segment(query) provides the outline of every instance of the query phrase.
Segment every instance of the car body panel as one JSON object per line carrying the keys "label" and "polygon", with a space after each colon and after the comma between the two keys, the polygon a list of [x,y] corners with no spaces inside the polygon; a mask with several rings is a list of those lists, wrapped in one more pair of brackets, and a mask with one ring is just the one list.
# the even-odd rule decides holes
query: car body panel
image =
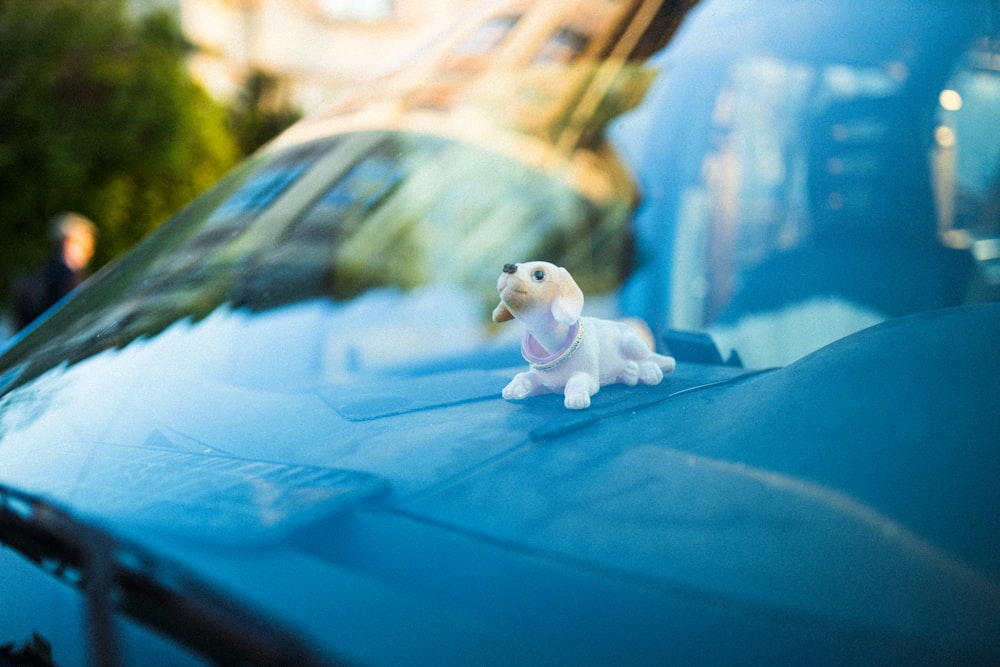
{"label": "car body panel", "polygon": [[[714,623],[760,638],[775,632],[790,642],[769,659],[836,636],[837,659],[855,655],[996,658],[990,632],[998,621],[997,517],[983,511],[1000,504],[993,478],[999,418],[992,406],[1000,362],[990,332],[1000,325],[1000,306],[981,306],[899,320],[856,335],[783,369],[761,372],[689,363],[657,387],[608,387],[585,414],[566,411],[556,395],[511,404],[498,396],[510,368],[389,377],[373,382],[266,391],[166,374],[148,384],[130,354],[115,352],[57,372],[60,389],[45,393],[62,408],[51,429],[19,395],[37,393],[29,386],[7,395],[3,481],[52,499],[129,540],[138,540],[321,642],[329,641],[348,657],[383,662],[424,644],[440,627],[463,628],[467,639],[434,659],[460,661],[489,646],[500,662],[540,640],[536,657],[659,660],[696,653]],[[133,399],[122,418],[95,423],[70,437],[63,416],[92,414],[109,395],[102,386],[112,377]],[[747,653],[746,646],[714,645],[715,658]],[[602,599],[623,605],[623,617],[611,623]],[[193,408],[204,401],[219,407],[208,415]],[[323,629],[337,627],[349,635],[325,637]],[[585,629],[601,618],[599,640]],[[661,645],[654,627],[672,639]]]}

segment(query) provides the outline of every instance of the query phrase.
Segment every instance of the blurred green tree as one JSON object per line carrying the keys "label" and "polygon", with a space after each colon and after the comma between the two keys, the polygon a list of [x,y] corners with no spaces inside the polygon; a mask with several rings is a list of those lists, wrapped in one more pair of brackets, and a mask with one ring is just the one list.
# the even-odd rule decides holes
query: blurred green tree
{"label": "blurred green tree", "polygon": [[247,77],[229,112],[229,123],[242,154],[249,155],[289,126],[301,118],[302,114],[281,95],[280,80],[275,76],[259,70],[254,70]]}
{"label": "blurred green tree", "polygon": [[224,111],[190,77],[185,67],[186,43],[174,18],[165,13],[130,16],[124,0],[0,0],[0,240],[0,301],[6,300],[14,273],[43,260],[48,251],[46,232],[51,217],[62,210],[76,210],[93,219],[101,230],[95,266],[123,252],[221,176],[240,156]]}

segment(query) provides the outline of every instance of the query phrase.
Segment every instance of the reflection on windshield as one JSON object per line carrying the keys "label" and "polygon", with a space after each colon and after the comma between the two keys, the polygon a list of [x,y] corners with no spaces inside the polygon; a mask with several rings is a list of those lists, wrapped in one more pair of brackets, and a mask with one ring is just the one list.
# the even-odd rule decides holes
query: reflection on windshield
{"label": "reflection on windshield", "polygon": [[344,97],[284,137],[286,142],[333,132],[392,128],[406,132],[433,134],[475,145],[570,179],[581,193],[593,199],[603,199],[633,187],[607,144],[604,131],[610,121],[639,103],[656,73],[644,66],[645,60],[665,44],[692,1],[688,0],[551,0],[543,4],[511,0],[491,4],[484,15],[446,38],[408,68],[388,75]]}
{"label": "reflection on windshield", "polygon": [[[824,3],[807,1],[776,2],[767,22],[748,21],[757,8],[699,14],[698,42],[681,34],[662,56],[663,74],[617,138],[645,192],[635,223],[640,251],[651,250],[657,257],[638,273],[627,293],[640,296],[631,305],[659,329],[709,330],[723,348],[736,348],[748,366],[783,365],[833,340],[888,318],[988,297],[988,290],[972,288],[988,254],[1000,258],[999,244],[988,247],[983,238],[996,238],[996,209],[988,204],[1000,165],[996,86],[998,36],[975,34],[997,20],[983,20],[984,6],[927,2],[916,17],[906,3],[846,3],[834,14],[819,10]],[[656,127],[685,127],[683,132],[656,134]],[[673,229],[662,242],[663,220],[673,221]],[[705,44],[705,35],[715,35],[717,43]]]}
{"label": "reflection on windshield", "polygon": [[[65,360],[76,361],[108,347],[122,347],[139,337],[154,337],[178,320],[199,321],[222,306],[263,310],[316,298],[347,301],[378,287],[409,289],[442,284],[476,296],[484,323],[496,298],[494,283],[502,262],[541,255],[575,268],[585,288],[596,294],[612,291],[629,271],[631,245],[626,222],[631,208],[630,192],[599,202],[586,198],[562,180],[544,177],[527,165],[437,137],[362,131],[280,151],[225,187],[228,193],[216,207],[203,209],[199,222],[187,221],[184,233],[154,239],[140,250],[127,268],[111,273],[85,292],[86,301],[60,315],[76,321],[34,361],[40,369]],[[460,318],[464,322],[468,310],[463,303]],[[18,381],[35,373],[28,369]]]}
{"label": "reflection on windshield", "polygon": [[951,246],[970,249],[982,268],[982,274],[972,288],[976,300],[1000,300],[1000,141],[996,130],[1000,125],[1000,33],[980,37],[968,52],[955,73],[939,95],[934,134],[933,164],[940,233]]}
{"label": "reflection on windshield", "polygon": [[578,268],[594,290],[606,293],[618,283],[627,267],[628,235],[625,226],[630,203],[626,197],[602,206],[585,198],[558,180],[539,178],[537,173],[521,164],[434,137],[378,133],[352,137],[367,144],[352,160],[344,154],[342,172],[266,247],[248,255],[237,288],[237,304],[254,307],[321,296],[347,300],[375,287],[394,286],[406,289],[437,283],[461,286],[481,295],[485,305],[493,301],[497,257],[556,256]]}

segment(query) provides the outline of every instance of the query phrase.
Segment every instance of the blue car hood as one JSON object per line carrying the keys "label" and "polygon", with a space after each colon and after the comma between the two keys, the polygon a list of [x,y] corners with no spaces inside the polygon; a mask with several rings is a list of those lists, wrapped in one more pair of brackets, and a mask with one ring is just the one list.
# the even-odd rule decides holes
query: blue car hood
{"label": "blue car hood", "polygon": [[[728,659],[752,653],[770,661],[807,652],[821,662],[874,657],[1000,659],[1000,491],[995,481],[1000,464],[1000,413],[994,408],[1000,374],[1000,306],[985,305],[903,318],[856,334],[782,369],[761,372],[684,362],[657,387],[605,387],[586,412],[566,411],[557,395],[505,402],[499,392],[515,370],[516,349],[501,344],[466,364],[411,366],[325,379],[310,369],[308,344],[245,349],[217,332],[257,314],[229,312],[216,322],[180,323],[161,335],[50,370],[0,398],[0,483],[47,498],[119,535],[184,564],[235,598],[275,616],[330,653],[367,663],[415,658],[460,662],[486,652],[500,662],[522,658],[603,660]],[[303,310],[269,313],[268,328]],[[215,355],[204,354],[210,326],[214,327]],[[723,627],[729,639],[710,639]]]}

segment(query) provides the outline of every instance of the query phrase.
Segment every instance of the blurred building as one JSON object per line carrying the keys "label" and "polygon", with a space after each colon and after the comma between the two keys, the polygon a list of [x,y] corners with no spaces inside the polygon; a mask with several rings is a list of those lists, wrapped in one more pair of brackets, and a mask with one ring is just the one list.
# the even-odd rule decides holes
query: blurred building
{"label": "blurred building", "polygon": [[137,14],[157,7],[174,13],[194,50],[190,59],[191,72],[219,100],[231,100],[251,74],[261,72],[277,80],[283,100],[307,112],[357,83],[399,65],[445,29],[479,0],[129,0]]}

